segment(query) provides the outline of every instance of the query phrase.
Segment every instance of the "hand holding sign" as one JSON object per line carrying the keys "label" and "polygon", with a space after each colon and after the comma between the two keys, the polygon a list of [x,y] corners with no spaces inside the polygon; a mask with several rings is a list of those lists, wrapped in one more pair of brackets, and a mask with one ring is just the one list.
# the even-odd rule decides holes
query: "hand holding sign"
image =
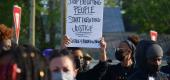
{"label": "hand holding sign", "polygon": [[18,45],[19,37],[20,29],[21,15],[21,7],[20,7],[16,5],[13,7],[13,17],[15,25],[16,38],[16,42]]}
{"label": "hand holding sign", "polygon": [[101,51],[105,51],[106,49],[107,44],[106,43],[104,39],[104,37],[102,37],[100,41],[100,43]]}
{"label": "hand holding sign", "polygon": [[151,40],[156,41],[157,41],[157,39],[158,33],[156,31],[152,31],[151,29],[150,34]]}
{"label": "hand holding sign", "polygon": [[63,48],[66,48],[71,42],[69,41],[71,41],[69,37],[66,35],[65,34],[63,41]]}
{"label": "hand holding sign", "polygon": [[104,39],[104,37],[102,37],[100,41],[100,45],[101,49],[100,47],[101,52],[100,57],[100,61],[106,61],[107,59],[106,52],[106,48],[107,44]]}

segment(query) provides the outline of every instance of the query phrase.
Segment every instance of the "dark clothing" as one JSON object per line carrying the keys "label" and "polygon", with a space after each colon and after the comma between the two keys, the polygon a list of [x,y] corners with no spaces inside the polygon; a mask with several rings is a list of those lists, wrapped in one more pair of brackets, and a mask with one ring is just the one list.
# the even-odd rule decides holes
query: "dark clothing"
{"label": "dark clothing", "polygon": [[95,67],[85,72],[82,72],[77,75],[76,79],[79,80],[101,80],[101,77],[104,75],[107,68],[107,63],[106,62],[102,62],[100,61]]}
{"label": "dark clothing", "polygon": [[170,65],[165,66],[161,67],[161,71],[165,73],[170,75]]}
{"label": "dark clothing", "polygon": [[136,63],[136,67],[139,69],[127,79],[130,80],[170,80],[169,75],[166,74],[159,71],[158,72],[159,68],[160,65],[156,64],[152,64],[149,62],[147,61],[149,60],[153,62],[155,61],[155,58],[162,57],[163,53],[162,49],[156,42],[148,40],[143,40],[139,42],[136,49],[135,59]]}
{"label": "dark clothing", "polygon": [[[138,71],[133,74],[131,74],[133,75],[129,77],[128,80],[170,80],[169,76],[168,75],[161,72],[158,72],[154,74],[150,74],[142,70],[140,70]],[[151,78],[153,79],[150,79]]]}
{"label": "dark clothing", "polygon": [[5,51],[1,50],[0,55],[0,80],[14,80],[12,79],[13,67],[14,63],[13,54],[12,56],[11,51]]}
{"label": "dark clothing", "polygon": [[120,63],[116,65],[112,65],[108,66],[107,72],[106,73],[102,79],[103,80],[127,80],[127,79],[135,70],[135,69],[133,65],[130,67],[123,67],[122,68],[121,63]]}

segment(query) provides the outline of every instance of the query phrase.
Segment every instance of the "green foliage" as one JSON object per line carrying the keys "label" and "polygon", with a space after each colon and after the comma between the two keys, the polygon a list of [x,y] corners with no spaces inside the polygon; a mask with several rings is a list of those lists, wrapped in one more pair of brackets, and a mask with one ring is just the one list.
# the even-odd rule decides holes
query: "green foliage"
{"label": "green foliage", "polygon": [[115,0],[104,0],[106,8],[107,7],[115,7],[116,5]]}
{"label": "green foliage", "polygon": [[170,4],[169,0],[122,0],[124,1],[123,8],[126,12],[124,15],[124,18],[126,18],[129,24],[135,28],[136,27],[141,27],[139,31],[137,32],[145,32],[145,33],[150,31],[151,30],[155,30],[159,32],[160,33],[170,33],[169,31],[170,29]]}
{"label": "green foliage", "polygon": [[14,5],[18,5],[22,7],[22,13],[21,17],[22,15],[21,19],[22,17],[21,24],[20,38],[20,42],[28,42],[28,38],[26,37],[30,34],[28,34],[29,22],[29,13],[28,9],[29,9],[27,1],[23,0],[0,0],[0,23],[3,24],[7,25],[9,27],[13,27],[14,29],[13,25],[14,27],[13,18],[13,7]]}
{"label": "green foliage", "polygon": [[[52,4],[48,9],[44,9],[42,4],[39,2],[43,0],[35,0],[36,2],[36,25],[35,29],[36,31],[36,38],[35,36],[36,47],[41,48],[39,49],[50,48],[54,48],[55,46],[60,44],[60,39],[56,39],[55,36],[56,33],[60,33],[61,32],[60,21],[60,0],[44,0],[48,2],[49,1],[56,1],[55,4],[51,3],[55,6],[54,10]],[[15,4],[19,5],[22,9],[21,21],[21,25],[20,38],[19,43],[22,44],[28,44],[29,42],[29,37],[30,29],[29,31],[30,17],[31,12],[30,9],[31,5],[30,4],[30,0],[0,0],[0,23],[4,24],[10,27],[13,27],[13,15],[12,10],[13,12],[13,7]],[[44,26],[43,23],[43,19],[41,13],[42,12],[44,12],[47,16],[47,25]],[[45,42],[45,31],[51,35],[50,38],[50,42],[48,43]]]}

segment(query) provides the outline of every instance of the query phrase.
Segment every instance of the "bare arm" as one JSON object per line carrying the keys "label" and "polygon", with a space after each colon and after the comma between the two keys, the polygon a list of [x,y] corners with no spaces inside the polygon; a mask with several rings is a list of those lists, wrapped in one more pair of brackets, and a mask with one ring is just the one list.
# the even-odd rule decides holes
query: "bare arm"
{"label": "bare arm", "polygon": [[100,56],[100,61],[106,61],[107,60],[106,49],[107,44],[106,43],[103,37],[102,38],[100,41],[100,48],[101,46],[100,51],[101,51]]}

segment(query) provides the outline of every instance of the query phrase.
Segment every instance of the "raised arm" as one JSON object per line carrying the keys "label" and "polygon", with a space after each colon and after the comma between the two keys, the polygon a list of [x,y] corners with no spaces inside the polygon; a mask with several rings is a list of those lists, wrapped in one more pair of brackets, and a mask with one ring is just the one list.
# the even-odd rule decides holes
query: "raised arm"
{"label": "raised arm", "polygon": [[101,46],[100,51],[100,61],[106,61],[107,60],[106,49],[107,45],[104,39],[104,37],[102,37],[102,39],[100,41],[100,48]]}

